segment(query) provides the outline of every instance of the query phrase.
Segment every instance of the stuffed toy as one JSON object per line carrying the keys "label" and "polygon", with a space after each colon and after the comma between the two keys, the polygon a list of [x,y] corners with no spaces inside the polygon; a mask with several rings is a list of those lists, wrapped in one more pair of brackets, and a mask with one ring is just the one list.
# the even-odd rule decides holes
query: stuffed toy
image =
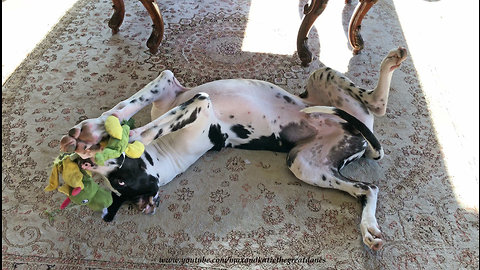
{"label": "stuffed toy", "polygon": [[[62,154],[54,161],[54,165],[49,180],[49,184],[45,189],[45,191],[51,191],[57,189],[68,196],[66,200],[61,205],[60,209],[64,209],[71,201],[80,205],[85,205],[95,211],[101,211],[111,205],[113,201],[111,193],[102,188],[95,182],[91,176],[91,173],[79,168],[77,164],[74,160],[78,158],[77,154]],[[61,174],[65,184],[58,188],[60,175]]]}
{"label": "stuffed toy", "polygon": [[141,142],[137,141],[129,144],[129,136],[130,128],[129,124],[125,124],[121,125],[119,119],[114,116],[109,116],[105,122],[105,126],[106,132],[111,136],[108,140],[107,144],[104,148],[103,151],[95,154],[95,163],[99,165],[103,166],[105,161],[109,159],[116,158],[125,153],[128,157],[133,158],[139,158],[143,154],[145,147]]}

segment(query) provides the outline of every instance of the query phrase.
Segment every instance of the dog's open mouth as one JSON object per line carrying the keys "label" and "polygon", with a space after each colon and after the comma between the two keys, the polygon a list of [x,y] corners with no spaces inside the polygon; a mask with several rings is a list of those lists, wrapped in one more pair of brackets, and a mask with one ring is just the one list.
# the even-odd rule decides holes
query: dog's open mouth
{"label": "dog's open mouth", "polygon": [[98,167],[96,166],[98,165],[94,162],[94,158],[82,159],[84,158],[79,158],[78,161],[78,165],[83,169],[90,169]]}

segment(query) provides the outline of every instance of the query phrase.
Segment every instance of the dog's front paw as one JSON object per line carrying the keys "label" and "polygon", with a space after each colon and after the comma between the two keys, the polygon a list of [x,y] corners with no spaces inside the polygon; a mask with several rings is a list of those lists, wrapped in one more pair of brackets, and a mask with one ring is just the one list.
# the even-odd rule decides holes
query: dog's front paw
{"label": "dog's front paw", "polygon": [[82,158],[86,159],[92,157],[99,148],[98,144],[99,144],[103,137],[107,135],[104,126],[104,119],[101,117],[93,119],[87,119],[78,124],[71,129],[70,130],[67,135],[63,136],[60,142],[60,147],[61,151],[66,152],[75,152],[79,154]]}
{"label": "dog's front paw", "polygon": [[106,222],[110,222],[114,220],[115,214],[111,213],[109,213],[107,208],[104,208],[103,211],[102,215],[102,219]]}
{"label": "dog's front paw", "polygon": [[375,217],[365,217],[364,219],[363,217],[360,225],[363,241],[369,248],[375,251],[377,251],[381,249],[383,245],[383,240],[381,239],[382,235]]}

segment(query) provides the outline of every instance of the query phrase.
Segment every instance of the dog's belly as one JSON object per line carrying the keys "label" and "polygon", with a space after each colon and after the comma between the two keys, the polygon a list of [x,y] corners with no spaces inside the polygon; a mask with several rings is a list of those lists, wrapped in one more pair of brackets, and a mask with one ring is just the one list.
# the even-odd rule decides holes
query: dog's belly
{"label": "dog's belly", "polygon": [[267,82],[254,80],[236,79],[232,80],[222,80],[209,83],[196,87],[178,96],[174,106],[181,104],[199,92],[204,92],[209,94],[218,123],[221,128],[221,133],[227,135],[225,146],[256,150],[266,150],[286,152],[298,141],[314,135],[316,129],[307,123],[306,115],[299,111],[307,106],[302,99],[289,93],[281,88]]}

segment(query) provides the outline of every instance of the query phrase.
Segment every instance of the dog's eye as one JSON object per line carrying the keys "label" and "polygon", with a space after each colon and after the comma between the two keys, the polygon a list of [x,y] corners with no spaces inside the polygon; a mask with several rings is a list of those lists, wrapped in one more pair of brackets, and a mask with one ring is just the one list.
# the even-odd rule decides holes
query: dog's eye
{"label": "dog's eye", "polygon": [[85,204],[89,202],[89,200],[87,199],[83,200],[82,199],[82,204]]}
{"label": "dog's eye", "polygon": [[122,186],[126,185],[124,184],[126,183],[120,180],[118,180],[118,184]]}

